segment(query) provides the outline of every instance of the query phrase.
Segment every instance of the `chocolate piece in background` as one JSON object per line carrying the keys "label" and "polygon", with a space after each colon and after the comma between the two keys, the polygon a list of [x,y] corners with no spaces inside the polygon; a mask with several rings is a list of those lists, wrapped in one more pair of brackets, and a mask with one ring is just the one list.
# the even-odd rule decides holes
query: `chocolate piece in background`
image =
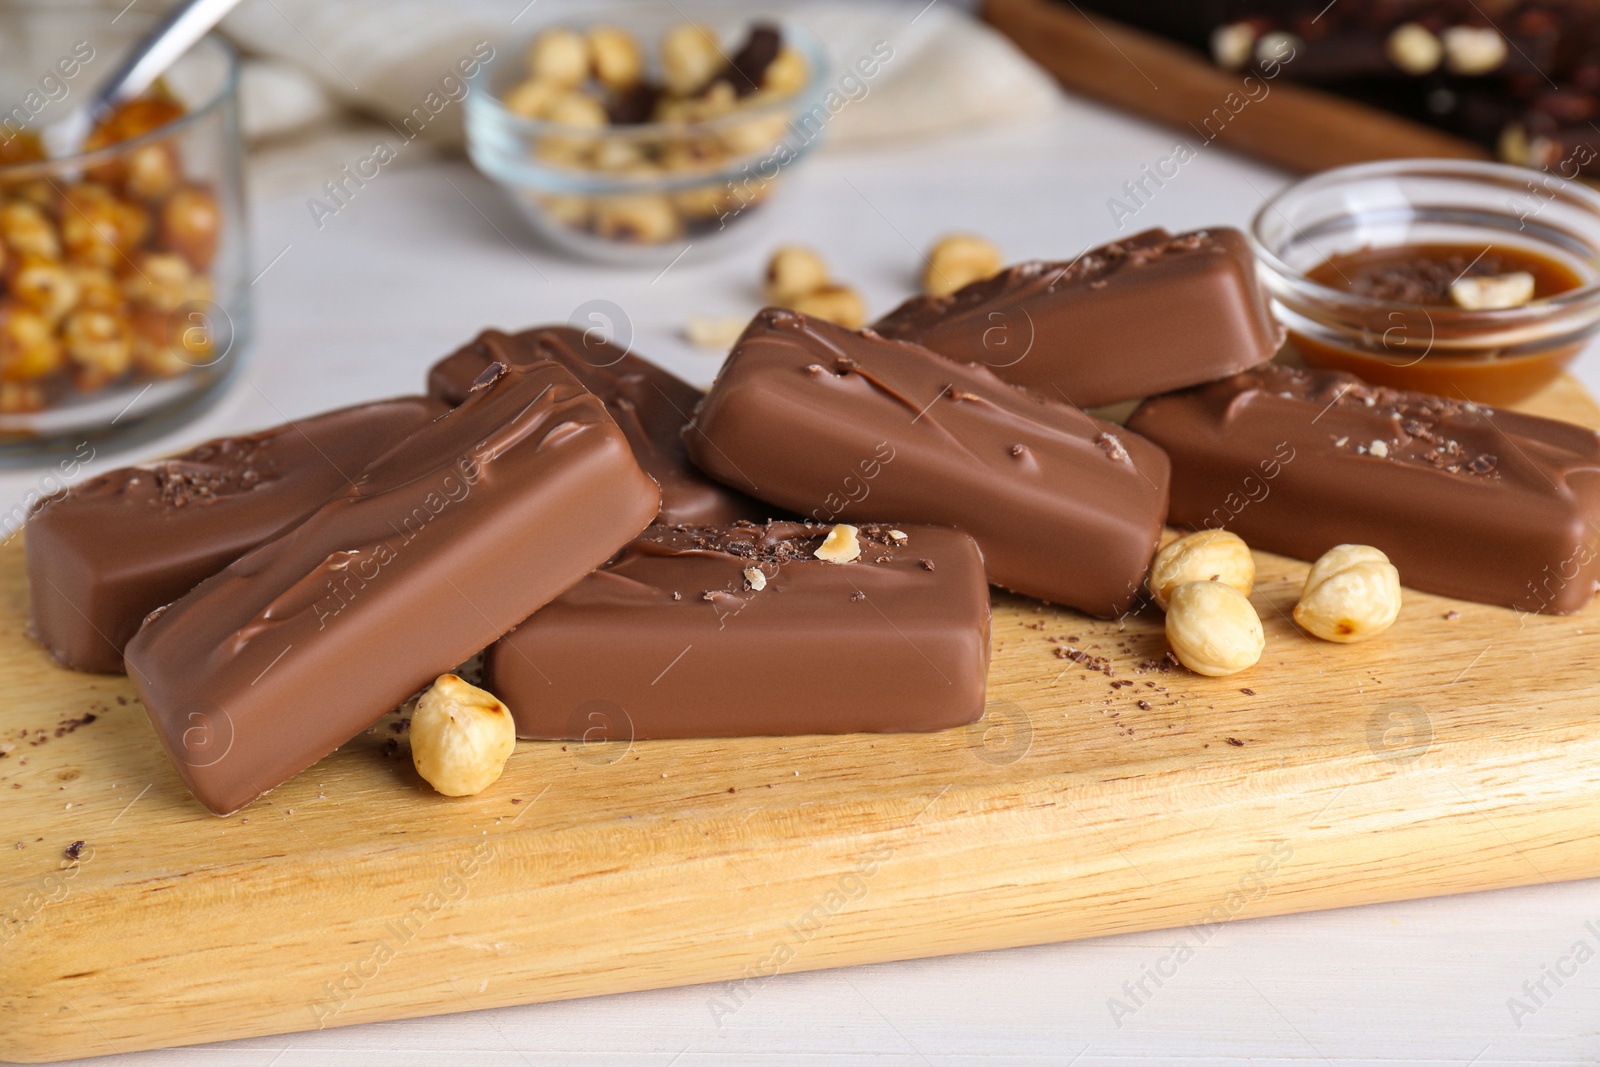
{"label": "chocolate piece in background", "polygon": [[[1269,83],[1274,77],[1312,84],[1343,97],[1471,139],[1509,162],[1549,169],[1561,177],[1600,174],[1600,134],[1587,124],[1600,116],[1600,6],[1578,0],[1537,3],[1479,4],[1454,0],[1355,0],[1292,2],[1281,0],[1156,0],[1138,5],[1106,0],[1081,0],[1076,6],[1188,45],[1220,66]],[[1403,26],[1408,39],[1395,38]]]}
{"label": "chocolate piece in background", "polygon": [[511,709],[521,737],[590,740],[931,731],[971,723],[982,716],[989,654],[990,604],[982,557],[969,535],[941,526],[861,526],[859,558],[847,564],[814,558],[830,527],[779,521],[768,525],[652,527],[624,549],[617,560],[584,579],[525,621],[486,652],[488,685]]}
{"label": "chocolate piece in background", "polygon": [[992,583],[1101,616],[1116,616],[1135,601],[1167,511],[1168,461],[1160,449],[1122,428],[1009,385],[980,365],[953,362],[915,345],[848,330],[793,312],[769,308],[757,315],[737,344],[685,436],[692,459],[715,477],[819,522],[888,521],[954,526],[972,535],[981,548]]}
{"label": "chocolate piece in background", "polygon": [[1268,312],[1247,241],[1238,230],[1223,228],[1174,236],[1157,228],[1090,250],[1069,263],[1026,262],[944,297],[920,296],[907,301],[872,327],[884,337],[914,342],[957,361],[983,363],[999,377],[1050,398],[1082,407],[1108,405],[1222,377],[1271,359],[1283,341],[1283,331]]}
{"label": "chocolate piece in background", "polygon": [[1428,592],[1528,611],[1567,614],[1588,604],[1600,578],[1600,436],[1581,426],[1430,395],[1368,386],[1351,374],[1268,365],[1215,383],[1148,400],[1134,412],[1127,425],[1162,446],[1173,460],[1170,521],[1178,525],[1230,529],[1256,548],[1311,561],[1339,543],[1371,544],[1389,556],[1405,585]]}
{"label": "chocolate piece in background", "polygon": [[503,370],[456,408],[410,435],[299,524],[252,551],[148,619],[126,648],[127,668],[160,738],[196,797],[214,812],[229,813],[308,767],[445,671],[459,665],[611,556],[649,523],[659,507],[659,492],[600,403],[560,366],[548,361]]}
{"label": "chocolate piece in background", "polygon": [[681,433],[704,394],[693,386],[632,352],[570,326],[532,328],[512,335],[491,329],[429,369],[429,394],[453,405],[462,401],[479,375],[496,360],[513,366],[550,358],[558,362],[600,399],[629,440],[640,463],[662,488],[662,506],[658,521],[665,523],[725,523],[741,519],[758,520],[771,517],[772,508],[708,479],[688,461]]}
{"label": "chocolate piece in background", "polygon": [[444,404],[424,397],[405,397],[347,407],[249,435],[212,440],[171,458],[117,470],[89,479],[42,503],[27,523],[25,541],[30,593],[30,632],[62,666],[81,671],[121,672],[123,650],[148,613],[182,595],[257,544],[301,520],[330,495],[350,484],[370,461],[448,409]]}

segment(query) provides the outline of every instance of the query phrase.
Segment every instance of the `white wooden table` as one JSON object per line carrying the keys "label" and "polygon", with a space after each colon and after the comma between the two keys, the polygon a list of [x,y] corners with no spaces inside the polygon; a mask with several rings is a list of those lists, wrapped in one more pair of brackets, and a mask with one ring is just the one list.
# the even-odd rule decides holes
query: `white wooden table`
{"label": "white wooden table", "polygon": [[[1234,923],[1155,986],[1146,969],[1169,972],[1177,934],[1159,933],[774,978],[719,1028],[708,1007],[714,988],[666,990],[83,1061],[150,1067],[169,1065],[419,1065],[610,1064],[1028,1063],[1491,1064],[1600,1063],[1600,937],[1600,882],[1583,882]],[[146,454],[362,399],[417,390],[428,363],[489,324],[510,328],[565,319],[589,300],[608,300],[626,313],[637,349],[703,385],[719,361],[680,340],[688,314],[746,315],[757,309],[763,253],[781,238],[809,241],[864,292],[874,313],[888,309],[914,285],[921,249],[951,228],[989,235],[1013,258],[1069,256],[1116,233],[1106,202],[1128,178],[1171,151],[1172,135],[1074,101],[1054,121],[869,156],[818,156],[770,209],[766,234],[726,260],[639,273],[572,263],[541,250],[490,186],[463,163],[434,164],[382,175],[319,233],[304,202],[327,175],[308,176],[302,190],[255,203],[257,331],[250,371],[229,397],[183,435],[144,449]],[[1181,229],[1210,224],[1243,225],[1285,177],[1210,148],[1159,192],[1133,223]],[[0,501],[19,498],[32,476],[0,475]],[[1109,998],[1136,1003],[1123,985],[1146,981],[1133,1014],[1114,1017]],[[1600,388],[1600,361],[1591,353],[1578,369],[1591,388]]]}

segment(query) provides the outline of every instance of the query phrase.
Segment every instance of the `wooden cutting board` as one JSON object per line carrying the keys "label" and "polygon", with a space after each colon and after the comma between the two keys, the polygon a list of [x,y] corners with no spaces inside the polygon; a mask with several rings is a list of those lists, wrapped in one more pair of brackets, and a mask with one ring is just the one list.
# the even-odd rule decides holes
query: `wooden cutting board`
{"label": "wooden cutting board", "polygon": [[[1569,618],[1538,617],[1410,592],[1395,628],[1376,642],[1345,647],[1308,640],[1287,620],[1306,566],[1262,553],[1254,601],[1264,618],[1269,647],[1258,668],[1229,680],[1138,669],[1165,651],[1159,615],[1134,618],[1123,628],[1009,597],[997,599],[988,718],[978,726],[934,735],[582,744],[522,742],[500,782],[479,798],[442,799],[414,776],[403,737],[386,722],[236,816],[217,819],[191,799],[167,763],[126,680],[59,671],[24,635],[26,597],[20,545],[0,548],[0,744],[15,745],[0,761],[0,1057],[38,1061],[689,983],[705,983],[707,1023],[727,1022],[777,973],[1171,927],[1196,947],[1224,920],[1600,875],[1600,735],[1592,705],[1600,686],[1600,607]],[[1600,410],[1568,379],[1530,403],[1530,409],[1600,426]],[[1055,653],[1068,643],[1108,662],[1104,672]]]}

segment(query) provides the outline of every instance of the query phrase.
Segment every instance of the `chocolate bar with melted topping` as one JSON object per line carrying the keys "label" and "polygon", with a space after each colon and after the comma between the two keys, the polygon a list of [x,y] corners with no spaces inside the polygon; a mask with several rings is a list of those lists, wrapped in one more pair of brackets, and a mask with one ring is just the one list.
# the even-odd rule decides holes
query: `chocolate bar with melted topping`
{"label": "chocolate bar with melted topping", "polygon": [[546,359],[556,360],[605,403],[608,412],[626,435],[642,467],[659,483],[662,493],[661,523],[722,523],[770,518],[768,507],[705,477],[689,463],[680,433],[704,394],[698,389],[629,350],[570,326],[549,326],[511,334],[491,329],[432,367],[427,378],[430,394],[452,405],[463,401],[476,378],[495,361],[515,365]]}
{"label": "chocolate bar with melted topping", "polygon": [[867,525],[856,532],[860,555],[849,563],[828,562],[814,556],[830,527],[781,521],[764,525],[651,527],[626,547],[617,559],[572,587],[491,647],[486,656],[489,686],[511,709],[522,737],[584,740],[930,731],[971,723],[983,715],[991,612],[982,556],[970,536],[945,527]]}
{"label": "chocolate bar with melted topping", "polygon": [[1128,426],[1165,448],[1173,463],[1170,521],[1178,525],[1230,529],[1256,548],[1311,561],[1339,543],[1367,544],[1382,550],[1397,567],[1402,583],[1424,591],[1532,612],[1571,614],[1588,604],[1600,579],[1600,435],[1581,426],[1433,395],[1374,387],[1342,372],[1293,369],[1273,364],[1211,384],[1147,400],[1129,419]]}
{"label": "chocolate bar with melted topping", "polygon": [[917,345],[848,330],[794,312],[769,308],[758,315],[739,340],[685,436],[692,460],[717,479],[816,521],[904,522],[954,526],[969,533],[981,548],[993,584],[1109,618],[1126,610],[1138,595],[1166,513],[1169,464],[1161,449],[1122,428],[1003,382],[982,365],[955,363]]}
{"label": "chocolate bar with melted topping", "polygon": [[1025,262],[943,297],[917,297],[907,301],[873,326],[881,336],[914,342],[957,361],[983,363],[1002,379],[1030,388],[1048,398],[1082,407],[1094,407],[1144,397],[1226,376],[1270,360],[1284,339],[1283,329],[1270,316],[1245,236],[1235,229],[1219,228],[1174,236],[1157,228],[1087,251],[1072,262]]}
{"label": "chocolate bar with melted topping", "polygon": [[648,525],[659,508],[659,492],[600,403],[558,364],[547,361],[501,370],[453,410],[411,434],[298,524],[256,548],[148,619],[126,648],[126,667],[159,736],[196,798],[216,813],[230,813],[314,763],[434,679],[472,656],[609,558]]}
{"label": "chocolate bar with melted topping", "polygon": [[123,669],[123,650],[148,613],[180,596],[253,547],[300,520],[333,493],[349,485],[371,460],[448,409],[444,404],[421,396],[351,406],[250,435],[212,440],[175,457],[116,470],[85,481],[42,503],[27,522],[25,542],[30,590],[30,632],[62,666],[81,671],[117,672]]}

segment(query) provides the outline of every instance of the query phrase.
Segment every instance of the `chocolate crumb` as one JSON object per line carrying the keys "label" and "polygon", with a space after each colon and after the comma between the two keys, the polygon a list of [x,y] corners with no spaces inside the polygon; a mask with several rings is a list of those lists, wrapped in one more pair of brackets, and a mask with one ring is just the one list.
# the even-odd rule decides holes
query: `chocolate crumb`
{"label": "chocolate crumb", "polygon": [[82,840],[77,840],[64,849],[64,854],[69,860],[78,861],[85,846],[86,842]]}
{"label": "chocolate crumb", "polygon": [[1233,737],[1226,737],[1225,739],[1227,743],[1235,747],[1244,747],[1245,742]]}
{"label": "chocolate crumb", "polygon": [[510,803],[514,805],[522,803],[520,798],[511,798]]}
{"label": "chocolate crumb", "polygon": [[1454,621],[1460,617],[1459,611],[1453,609],[1448,611],[1443,615],[1443,619],[1447,621]]}
{"label": "chocolate crumb", "polygon": [[858,589],[852,595],[850,599],[853,601],[860,601],[866,599],[866,594]]}
{"label": "chocolate crumb", "polygon": [[1256,695],[1255,691],[1250,688],[1241,688],[1240,691],[1242,694],[1252,696]]}
{"label": "chocolate crumb", "polygon": [[1151,704],[1147,701],[1142,699],[1137,702],[1137,706],[1142,710],[1150,710]]}
{"label": "chocolate crumb", "polygon": [[932,573],[935,569],[935,563],[930,559],[919,559],[919,565],[925,570]]}
{"label": "chocolate crumb", "polygon": [[734,786],[729,786],[726,791],[731,794],[737,792]]}

